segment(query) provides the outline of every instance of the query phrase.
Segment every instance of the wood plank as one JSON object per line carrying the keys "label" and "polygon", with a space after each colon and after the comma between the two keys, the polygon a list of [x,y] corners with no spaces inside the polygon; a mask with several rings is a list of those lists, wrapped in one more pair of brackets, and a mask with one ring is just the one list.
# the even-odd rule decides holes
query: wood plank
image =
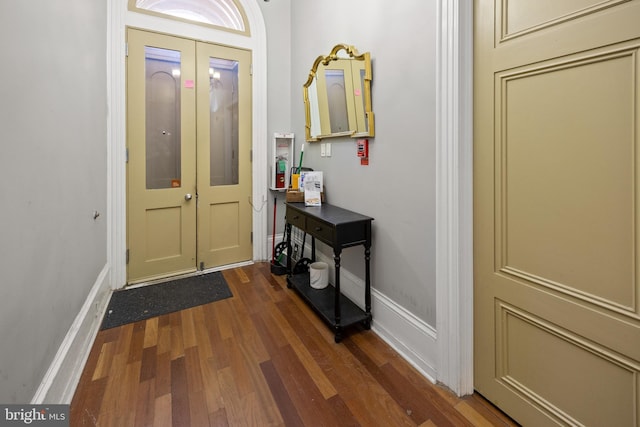
{"label": "wood plank", "polygon": [[288,344],[288,340],[285,335],[281,325],[286,325],[286,322],[275,318],[271,312],[262,311],[261,313],[256,313],[251,315],[258,335],[263,343],[268,356],[273,355],[278,353],[280,348]]}
{"label": "wood plank", "polygon": [[205,394],[203,390],[198,391],[189,392],[188,398],[189,402],[190,418],[190,426],[209,426],[209,414],[208,412]]}
{"label": "wood plank", "polygon": [[304,425],[296,407],[285,387],[281,379],[279,374],[271,361],[266,361],[260,364],[260,367],[265,377],[272,395],[277,405],[285,425],[290,426],[300,426]]}
{"label": "wood plank", "polygon": [[291,398],[295,403],[299,413],[306,425],[312,425],[315,423],[322,425],[340,425],[340,420],[335,415],[330,406],[324,398],[306,369],[300,361],[291,346],[284,346],[278,354],[272,357],[273,362]]}
{"label": "wood plank", "polygon": [[169,326],[170,325],[170,321],[169,314],[165,314],[165,315],[158,316],[158,328],[161,328],[165,326]]}
{"label": "wood plank", "polygon": [[171,360],[171,402],[172,424],[173,427],[178,427],[191,425],[190,419],[189,394],[185,364],[185,357],[179,357],[179,358]]}
{"label": "wood plank", "polygon": [[[233,312],[234,324],[234,333],[237,339],[242,343],[242,347],[247,351],[251,353],[250,359],[260,362],[268,359],[269,355],[262,341],[259,336],[255,322],[251,317],[248,306],[255,302],[247,298],[240,292],[237,297],[230,302],[230,307]],[[261,311],[265,304],[261,303],[255,311]],[[249,289],[249,294],[253,293]]]}
{"label": "wood plank", "polygon": [[[169,323],[160,326],[160,322],[159,321],[158,331],[157,350],[158,354],[166,353],[171,351],[171,327]],[[168,319],[168,316],[161,316],[159,319],[165,318]]]}
{"label": "wood plank", "polygon": [[231,369],[230,367],[225,367],[217,372],[220,388],[226,414],[230,425],[240,424],[242,419],[242,407]]}
{"label": "wood plank", "polygon": [[142,354],[144,346],[145,326],[146,322],[144,321],[134,322],[129,352],[128,363],[138,362],[142,360]]}
{"label": "wood plank", "polygon": [[204,306],[199,306],[194,309],[193,315],[193,319],[196,337],[195,338],[200,356],[201,358],[208,359],[214,355],[211,347],[211,343],[209,339],[208,328],[204,310]]}
{"label": "wood plank", "polygon": [[357,426],[361,425],[355,417],[349,408],[346,404],[342,399],[340,395],[335,395],[328,399],[329,406],[334,414],[336,419],[341,420],[339,421],[341,427]]}
{"label": "wood plank", "polygon": [[229,339],[234,337],[233,318],[233,311],[229,299],[220,301],[216,304],[214,309],[216,314],[216,324],[218,328],[220,337],[222,340]]}
{"label": "wood plank", "polygon": [[124,354],[122,353],[128,354],[131,343],[131,339],[133,332],[134,324],[127,324],[119,328],[120,332],[120,337],[115,341],[117,344],[115,352],[117,354]]}
{"label": "wood plank", "polygon": [[155,404],[154,427],[170,427],[173,425],[172,402],[172,398],[171,394],[165,394],[155,398]]}
{"label": "wood plank", "polygon": [[185,366],[187,378],[188,389],[190,394],[202,391],[204,387],[203,383],[200,359],[198,348],[194,346],[185,349]]}
{"label": "wood plank", "polygon": [[157,347],[153,346],[154,347],[148,347],[143,349],[143,351],[141,363],[140,376],[139,380],[141,383],[156,378],[157,354]]}
{"label": "wood plank", "polygon": [[[237,268],[233,270],[233,271],[241,283],[249,283],[250,281],[248,277],[243,268]],[[225,271],[223,274],[226,280],[231,280],[232,276],[231,277],[231,273]]]}
{"label": "wood plank", "polygon": [[75,394],[70,406],[70,425],[96,425],[101,408],[108,379],[107,377],[103,377],[94,381],[90,381],[79,386],[84,392]]}
{"label": "wood plank", "polygon": [[155,403],[155,380],[153,378],[140,383],[137,392],[134,416],[135,414],[135,426],[141,426],[145,427],[154,425]]}
{"label": "wood plank", "polygon": [[[120,387],[120,393],[118,397],[118,402],[116,414],[119,421],[119,425],[134,425],[135,421],[137,400],[136,396],[138,391],[139,385],[140,367],[141,361],[130,363],[126,363],[124,373]],[[143,339],[140,340],[140,345],[142,345]]]}
{"label": "wood plank", "polygon": [[212,353],[212,359],[215,364],[217,370],[222,369],[229,366],[229,357],[228,352],[223,343],[224,341],[220,329],[220,325],[219,318],[223,316],[220,312],[221,305],[216,305],[214,309],[213,304],[207,304],[204,308],[205,319],[208,331],[208,335]]}
{"label": "wood plank", "polygon": [[156,354],[156,373],[155,377],[156,387],[156,398],[163,396],[163,395],[171,393],[172,380],[171,369],[171,355],[169,351]]}
{"label": "wood plank", "polygon": [[184,357],[184,346],[182,326],[182,317],[180,312],[174,312],[169,315],[170,323],[170,335],[171,345],[170,349],[171,353],[171,360],[175,360]]}
{"label": "wood plank", "polygon": [[242,397],[240,401],[241,403],[241,416],[236,418],[241,422],[236,421],[233,425],[239,425],[239,424],[251,426],[259,426],[274,425],[267,418],[256,392],[252,392]]}
{"label": "wood plank", "polygon": [[518,427],[518,424],[507,416],[499,409],[493,405],[481,395],[475,392],[473,395],[467,396],[459,399],[473,408],[485,418],[491,425],[505,427]]}
{"label": "wood plank", "polygon": [[158,345],[158,323],[159,317],[152,317],[154,318],[147,319],[145,327],[144,344],[143,343],[144,348],[152,347]]}
{"label": "wood plank", "polygon": [[472,407],[464,401],[457,403],[454,408],[464,416],[473,426],[480,427],[490,427],[491,423]]}
{"label": "wood plank", "polygon": [[194,321],[193,315],[194,309],[193,308],[180,311],[181,317],[182,332],[183,340],[183,344],[185,349],[197,346],[198,344],[196,337]]}
{"label": "wood plank", "polygon": [[238,397],[242,397],[253,392],[253,387],[250,374],[247,366],[249,362],[245,356],[238,341],[234,340],[227,340],[225,343],[226,347],[230,350],[230,356],[231,356],[229,368],[233,379]]}
{"label": "wood plank", "polygon": [[260,368],[260,361],[256,361],[251,363],[248,367],[251,376],[253,392],[250,401],[256,400],[262,416],[264,425],[278,425],[282,423],[282,419],[276,403],[270,392],[269,387],[263,373]]}
{"label": "wood plank", "polygon": [[224,409],[224,400],[221,391],[215,363],[212,359],[205,359],[201,356],[199,359],[201,364],[201,369],[203,377],[203,389],[205,393],[205,397],[209,414],[213,414],[218,412],[222,409]]}
{"label": "wood plank", "polygon": [[105,336],[104,331],[99,331],[97,334],[84,367],[83,372],[80,377],[79,384],[86,384],[91,381],[94,375],[95,371],[97,365],[106,342],[104,339]]}
{"label": "wood plank", "polygon": [[120,389],[122,386],[125,375],[127,354],[119,353],[121,354],[114,354],[111,360],[109,372],[107,378],[107,384],[104,391],[102,406],[100,407],[99,420],[104,414],[110,418],[120,410],[121,404],[119,400],[120,396]]}
{"label": "wood plank", "polygon": [[387,343],[381,341],[371,330],[370,330],[355,333],[350,335],[350,339],[378,366],[380,366],[393,361],[400,357]]}
{"label": "wood plank", "polygon": [[[418,425],[431,418],[430,413],[430,402],[425,402],[421,399],[418,391],[409,383],[403,380],[401,376],[397,378],[388,378],[387,371],[380,367],[349,338],[344,340],[345,347],[349,349],[356,358],[383,387],[388,393],[400,406],[409,417]],[[434,420],[439,425],[450,425],[446,419]],[[390,366],[386,363],[383,367]]]}
{"label": "wood plank", "polygon": [[[279,331],[287,329],[288,324],[281,312],[275,310],[268,313],[264,312],[259,316],[254,316],[254,324],[262,326],[265,341],[270,341],[270,337],[276,335],[281,337],[281,343],[277,349],[272,348],[269,354],[277,354],[280,348],[290,344],[296,354],[307,370],[325,399],[328,399],[337,394],[337,392],[318,364],[309,350],[296,335],[294,331],[289,328],[289,332],[286,339],[284,334],[278,334]],[[270,329],[267,325],[271,325]]]}
{"label": "wood plank", "polygon": [[213,427],[229,427],[228,419],[224,408],[220,408],[220,409],[213,413],[209,414],[209,425]]}
{"label": "wood plank", "polygon": [[271,300],[275,302],[281,301],[282,299],[287,297],[285,290],[287,289],[285,280],[278,280],[278,277],[284,278],[286,276],[275,276],[270,273],[270,267],[268,263],[260,263],[257,268],[261,276],[265,279]]}
{"label": "wood plank", "polygon": [[92,381],[95,381],[101,378],[106,378],[111,368],[111,364],[116,351],[117,346],[116,342],[111,341],[104,343],[101,347],[97,361],[93,370],[93,374],[91,378]]}

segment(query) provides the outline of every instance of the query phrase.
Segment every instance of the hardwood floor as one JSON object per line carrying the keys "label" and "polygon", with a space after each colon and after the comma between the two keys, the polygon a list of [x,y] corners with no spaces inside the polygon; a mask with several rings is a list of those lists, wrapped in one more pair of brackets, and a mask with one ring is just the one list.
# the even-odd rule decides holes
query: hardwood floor
{"label": "hardwood floor", "polygon": [[359,330],[348,332],[341,344],[335,344],[331,330],[286,285],[285,276],[271,276],[268,262],[222,272],[233,294],[231,298],[100,332],[97,336],[71,405],[71,426],[408,426],[512,426],[516,424],[478,395],[460,398],[428,381],[371,331]]}

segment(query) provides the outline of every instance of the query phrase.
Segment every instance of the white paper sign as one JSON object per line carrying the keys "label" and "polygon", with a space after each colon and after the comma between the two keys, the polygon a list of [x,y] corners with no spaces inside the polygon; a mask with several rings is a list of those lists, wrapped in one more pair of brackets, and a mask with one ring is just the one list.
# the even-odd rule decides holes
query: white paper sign
{"label": "white paper sign", "polygon": [[323,189],[323,177],[321,171],[313,171],[311,172],[305,172],[304,175],[303,184],[305,203],[306,206],[321,206],[321,193]]}

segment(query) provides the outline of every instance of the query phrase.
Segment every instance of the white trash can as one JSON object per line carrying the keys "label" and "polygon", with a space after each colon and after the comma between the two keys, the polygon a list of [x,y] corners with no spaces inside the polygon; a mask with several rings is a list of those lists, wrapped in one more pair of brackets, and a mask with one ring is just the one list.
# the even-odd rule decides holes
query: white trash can
{"label": "white trash can", "polygon": [[323,289],[327,287],[328,283],[328,264],[324,262],[315,262],[310,264],[309,268],[310,276],[310,286],[315,289]]}

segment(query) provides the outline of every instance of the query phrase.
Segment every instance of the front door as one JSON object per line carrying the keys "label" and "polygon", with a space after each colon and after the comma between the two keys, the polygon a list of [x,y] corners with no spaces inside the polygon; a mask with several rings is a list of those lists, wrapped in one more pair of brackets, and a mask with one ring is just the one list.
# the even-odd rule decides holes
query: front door
{"label": "front door", "polygon": [[573,1],[475,0],[474,209],[475,386],[478,391],[523,425],[640,426],[640,1]]}
{"label": "front door", "polygon": [[128,29],[127,85],[127,203],[128,283],[136,283],[251,259],[251,115],[250,52],[176,37]]}

